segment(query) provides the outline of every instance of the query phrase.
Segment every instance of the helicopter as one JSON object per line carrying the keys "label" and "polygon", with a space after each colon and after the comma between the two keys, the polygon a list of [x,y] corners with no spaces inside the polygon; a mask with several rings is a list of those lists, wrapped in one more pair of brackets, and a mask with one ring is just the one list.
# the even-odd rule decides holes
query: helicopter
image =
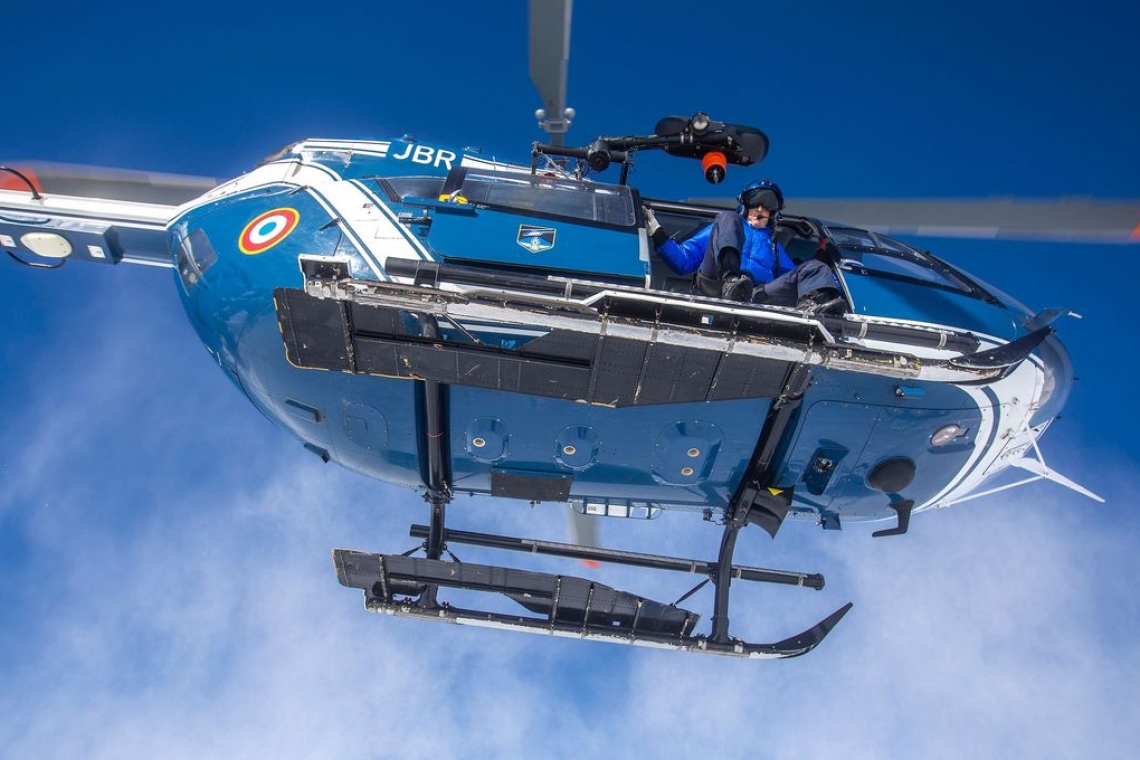
{"label": "helicopter", "polygon": [[[1052,326],[1062,313],[1031,314],[951,265],[874,230],[827,221],[830,215],[786,214],[779,227],[794,257],[826,257],[842,283],[847,315],[817,315],[696,297],[654,257],[647,241],[643,208],[650,207],[678,239],[708,223],[719,209],[711,204],[645,199],[622,178],[611,184],[587,179],[641,151],[660,149],[680,158],[748,166],[762,160],[768,141],[760,130],[696,115],[663,119],[651,135],[599,139],[585,148],[565,148],[566,107],[558,97],[543,105],[552,144],[535,146],[530,164],[497,163],[465,150],[407,139],[305,140],[276,154],[242,177],[223,183],[124,174],[88,177],[74,170],[9,170],[0,197],[0,244],[22,263],[81,261],[169,266],[190,321],[220,368],[256,406],[323,460],[426,493],[431,525],[413,527],[427,558],[348,552],[334,554],[341,583],[362,589],[372,611],[721,654],[788,657],[814,648],[850,607],[841,608],[812,629],[772,645],[747,644],[728,633],[728,591],[733,578],[822,587],[819,576],[733,566],[732,553],[739,530],[755,524],[774,535],[787,518],[838,530],[845,521],[893,519],[888,535],[906,532],[912,513],[979,496],[983,484],[1011,466],[1079,488],[1045,466],[1036,441],[1064,405],[1073,372]],[[721,552],[712,563],[447,530],[445,506],[458,491],[516,500],[566,502],[583,515],[640,518],[675,509],[718,518],[725,528]],[[442,561],[448,542],[498,547],[696,572],[711,577],[717,592],[711,635],[694,635],[696,615],[579,579]],[[506,593],[539,618],[456,609],[436,597],[448,587]],[[565,29],[532,8],[532,24],[545,31]],[[532,38],[532,51],[559,49]]]}

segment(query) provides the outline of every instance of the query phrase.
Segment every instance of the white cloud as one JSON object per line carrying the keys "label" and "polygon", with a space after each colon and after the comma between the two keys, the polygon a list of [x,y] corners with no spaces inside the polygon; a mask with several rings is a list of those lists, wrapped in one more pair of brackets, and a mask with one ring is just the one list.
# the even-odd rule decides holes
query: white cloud
{"label": "white cloud", "polygon": [[[180,314],[147,312],[159,299],[97,299],[93,306],[127,329],[66,348],[69,373],[82,369],[91,393],[65,393],[35,357],[5,400],[6,475],[0,490],[5,572],[0,588],[5,614],[0,627],[0,745],[14,757],[481,756],[674,755],[681,751],[724,757],[883,756],[1126,756],[1140,738],[1135,682],[1139,682],[1136,520],[1126,509],[1138,479],[1135,467],[1111,452],[1085,452],[1112,465],[1095,480],[1111,502],[1099,508],[1046,484],[916,518],[908,537],[874,540],[858,525],[837,534],[789,524],[775,542],[756,529],[743,534],[737,562],[827,573],[825,592],[734,584],[733,633],[755,640],[775,640],[802,629],[849,599],[857,606],[816,652],[792,662],[754,663],[430,624],[366,614],[359,593],[337,585],[328,552],[333,547],[394,551],[411,547],[405,526],[425,517],[420,497],[325,466],[264,423],[224,381],[188,335],[170,337]],[[711,557],[720,532],[693,515],[672,514],[650,524],[606,523],[602,533],[616,546]],[[450,511],[456,527],[559,538],[565,523],[560,509],[460,500]],[[652,578],[604,566],[601,580],[670,602],[696,581],[692,576]],[[712,589],[706,589],[687,605],[707,614]],[[547,560],[561,572],[581,572],[576,565]],[[169,356],[169,343],[194,353]],[[465,547],[464,559],[485,556]]]}

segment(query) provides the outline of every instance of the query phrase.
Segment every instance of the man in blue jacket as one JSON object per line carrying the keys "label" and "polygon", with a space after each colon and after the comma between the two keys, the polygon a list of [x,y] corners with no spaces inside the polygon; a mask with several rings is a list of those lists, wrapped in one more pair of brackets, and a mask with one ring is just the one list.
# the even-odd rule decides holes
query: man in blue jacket
{"label": "man in blue jacket", "polygon": [[834,273],[824,262],[812,259],[796,267],[780,243],[773,238],[772,229],[784,205],[782,190],[773,182],[764,180],[749,185],[740,193],[738,211],[722,211],[712,223],[681,243],[672,240],[656,220],[651,210],[646,209],[647,229],[659,255],[678,274],[696,274],[694,290],[704,295],[732,300],[794,307],[808,311],[843,312],[844,305]]}

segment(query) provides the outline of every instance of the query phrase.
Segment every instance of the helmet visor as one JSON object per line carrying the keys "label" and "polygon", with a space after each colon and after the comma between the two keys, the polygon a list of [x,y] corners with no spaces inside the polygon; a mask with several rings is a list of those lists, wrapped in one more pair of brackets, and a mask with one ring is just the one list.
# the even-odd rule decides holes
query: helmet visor
{"label": "helmet visor", "polygon": [[779,200],[776,194],[772,190],[765,188],[753,188],[744,193],[742,197],[742,201],[746,209],[762,207],[772,212],[779,210]]}

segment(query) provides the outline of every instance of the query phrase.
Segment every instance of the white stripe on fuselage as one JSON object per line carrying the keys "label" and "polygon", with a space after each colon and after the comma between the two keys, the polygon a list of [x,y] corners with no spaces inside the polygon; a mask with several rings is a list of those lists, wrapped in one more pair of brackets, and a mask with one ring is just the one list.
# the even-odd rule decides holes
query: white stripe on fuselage
{"label": "white stripe on fuselage", "polygon": [[[1007,467],[1005,452],[1012,440],[1037,435],[1029,427],[1029,422],[1037,407],[1042,389],[1043,371],[1040,358],[1031,355],[1006,377],[981,387],[959,385],[959,389],[968,394],[977,405],[981,413],[980,428],[974,437],[974,452],[952,481],[929,501],[917,507],[915,511],[941,506],[945,502],[952,502],[960,499],[976,489],[986,478]],[[978,350],[985,350],[1001,343],[990,338]]]}
{"label": "white stripe on fuselage", "polygon": [[334,182],[320,187],[308,186],[304,190],[320,204],[333,219],[378,279],[385,280],[390,279],[383,270],[381,261],[378,254],[366,240],[362,232],[381,215],[365,203],[361,202],[361,194],[357,191],[347,188],[345,182]]}
{"label": "white stripe on fuselage", "polygon": [[208,193],[203,199],[208,202],[239,193],[249,192],[259,188],[285,185],[303,190],[318,203],[336,223],[378,280],[389,280],[382,263],[390,256],[429,258],[421,245],[417,250],[403,233],[394,216],[376,195],[366,192],[359,183],[345,181],[334,171],[319,163],[293,157],[268,163]]}
{"label": "white stripe on fuselage", "polygon": [[[402,255],[398,249],[393,248],[392,255],[402,258],[417,258],[421,260],[433,260],[433,257],[418,238],[399,222],[398,217],[383,200],[360,180],[353,180],[349,183],[356,187],[384,216],[389,223],[389,227],[397,233],[398,237],[404,241],[415,255]],[[381,237],[381,232],[377,230],[377,237]]]}

